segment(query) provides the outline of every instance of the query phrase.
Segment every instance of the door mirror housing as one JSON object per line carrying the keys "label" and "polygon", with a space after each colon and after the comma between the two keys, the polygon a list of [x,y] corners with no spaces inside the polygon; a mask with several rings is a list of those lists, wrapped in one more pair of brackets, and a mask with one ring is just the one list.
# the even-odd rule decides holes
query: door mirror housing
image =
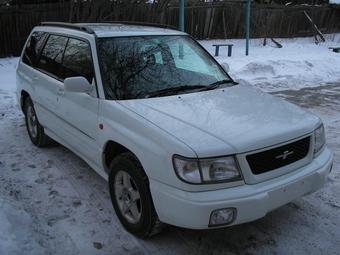
{"label": "door mirror housing", "polygon": [[93,85],[90,84],[86,78],[79,76],[75,77],[70,77],[65,79],[64,82],[64,86],[65,90],[69,92],[82,93],[88,93],[92,91],[93,89]]}
{"label": "door mirror housing", "polygon": [[227,72],[231,71],[230,70],[230,68],[228,64],[226,63],[221,63],[222,68]]}

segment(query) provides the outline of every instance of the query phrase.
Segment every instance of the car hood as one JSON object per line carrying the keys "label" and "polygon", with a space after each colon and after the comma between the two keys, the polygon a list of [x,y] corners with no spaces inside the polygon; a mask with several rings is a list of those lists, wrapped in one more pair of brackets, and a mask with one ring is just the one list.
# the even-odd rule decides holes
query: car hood
{"label": "car hood", "polygon": [[311,133],[322,121],[313,114],[284,100],[245,85],[236,85],[228,88],[174,96],[134,100],[118,101],[124,106],[186,144],[200,157],[205,157],[246,152],[280,143]]}

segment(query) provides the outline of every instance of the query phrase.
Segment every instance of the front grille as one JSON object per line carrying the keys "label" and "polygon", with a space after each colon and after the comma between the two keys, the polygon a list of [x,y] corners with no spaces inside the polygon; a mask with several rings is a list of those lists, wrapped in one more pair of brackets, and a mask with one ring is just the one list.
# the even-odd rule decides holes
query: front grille
{"label": "front grille", "polygon": [[253,174],[257,175],[263,173],[288,165],[297,161],[307,156],[309,151],[310,143],[310,136],[300,140],[286,145],[265,151],[253,154],[246,156],[247,161]]}

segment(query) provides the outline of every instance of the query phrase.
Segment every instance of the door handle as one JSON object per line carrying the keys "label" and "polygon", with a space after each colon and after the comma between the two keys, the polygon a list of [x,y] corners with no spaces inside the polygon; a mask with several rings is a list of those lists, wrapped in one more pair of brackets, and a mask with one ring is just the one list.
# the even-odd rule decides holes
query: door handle
{"label": "door handle", "polygon": [[58,89],[57,92],[58,95],[64,97],[65,95],[65,91],[62,89]]}

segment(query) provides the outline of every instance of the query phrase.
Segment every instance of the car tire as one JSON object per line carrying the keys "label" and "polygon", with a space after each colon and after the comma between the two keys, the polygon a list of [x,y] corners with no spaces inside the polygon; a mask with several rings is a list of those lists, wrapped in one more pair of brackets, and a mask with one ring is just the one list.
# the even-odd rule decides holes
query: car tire
{"label": "car tire", "polygon": [[45,134],[43,128],[40,124],[37,117],[34,107],[33,103],[30,97],[27,97],[25,101],[24,112],[27,131],[29,135],[31,142],[35,145],[39,147],[45,146],[51,143],[52,139]]}
{"label": "car tire", "polygon": [[116,213],[121,223],[126,230],[137,237],[142,238],[149,237],[162,231],[166,225],[166,224],[160,221],[155,210],[150,191],[148,178],[139,160],[131,153],[122,153],[113,160],[110,166],[109,185],[112,203]]}

